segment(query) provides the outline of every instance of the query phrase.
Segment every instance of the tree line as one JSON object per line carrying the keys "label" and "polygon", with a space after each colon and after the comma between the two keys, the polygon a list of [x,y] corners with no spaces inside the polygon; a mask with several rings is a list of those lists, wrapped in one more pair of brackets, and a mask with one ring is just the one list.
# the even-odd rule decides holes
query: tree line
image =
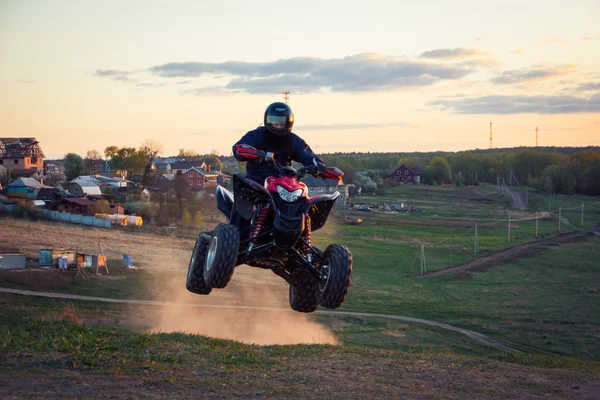
{"label": "tree line", "polygon": [[[399,165],[420,167],[422,183],[450,183],[473,185],[480,182],[497,183],[498,179],[529,186],[548,192],[572,194],[600,195],[600,147],[571,148],[517,148],[492,151],[439,152],[423,153],[339,153],[320,155],[328,165],[334,165],[345,171],[344,182],[349,183],[364,180],[360,175],[381,181]],[[549,151],[559,149],[559,152]]]}

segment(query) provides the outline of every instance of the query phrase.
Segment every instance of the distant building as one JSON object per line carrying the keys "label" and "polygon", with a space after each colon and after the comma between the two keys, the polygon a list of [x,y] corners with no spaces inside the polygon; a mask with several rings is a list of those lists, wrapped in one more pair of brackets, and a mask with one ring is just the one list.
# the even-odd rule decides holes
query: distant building
{"label": "distant building", "polygon": [[7,169],[8,177],[9,182],[13,178],[18,176],[27,177],[35,176],[40,177],[43,175],[44,160],[45,156],[38,142],[35,138],[0,138],[0,165]]}
{"label": "distant building", "polygon": [[43,188],[49,188],[38,181],[32,178],[27,178],[23,177],[15,180],[7,185],[7,196],[10,197],[36,199],[38,192]]}
{"label": "distant building", "polygon": [[193,167],[189,169],[182,172],[182,174],[186,179],[191,190],[194,191],[198,191],[208,189],[206,188],[216,187],[217,183],[217,178],[220,173],[212,173],[200,168]]}
{"label": "distant building", "polygon": [[60,179],[64,178],[64,167],[63,160],[44,160],[44,164],[43,171],[44,175],[58,175]]}
{"label": "distant building", "polygon": [[348,185],[344,185],[343,180],[338,181],[333,179],[328,179],[318,178],[308,175],[301,180],[307,185],[309,192],[309,196],[313,197],[320,194],[331,194],[337,191],[340,193],[340,197],[336,200],[336,204],[344,208],[346,207],[347,200],[349,199],[349,190]]}
{"label": "distant building", "polygon": [[82,180],[78,181],[74,181],[69,182],[69,191],[72,195],[77,197],[94,196],[98,197],[103,196],[99,186],[96,183]]}
{"label": "distant building", "polygon": [[420,183],[421,179],[421,172],[419,167],[413,166],[406,166],[403,164],[397,166],[392,173],[384,177],[384,181],[390,184],[413,183]]}

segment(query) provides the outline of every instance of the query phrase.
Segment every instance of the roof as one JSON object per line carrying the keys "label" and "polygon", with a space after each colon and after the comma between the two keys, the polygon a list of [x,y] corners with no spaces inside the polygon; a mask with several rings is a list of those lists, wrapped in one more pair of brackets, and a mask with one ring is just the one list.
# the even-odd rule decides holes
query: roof
{"label": "roof", "polygon": [[318,178],[308,175],[310,176],[306,176],[301,180],[309,187],[336,187],[341,183],[336,180],[332,179],[328,179]]}
{"label": "roof", "polygon": [[203,161],[179,161],[172,163],[171,168],[174,170],[188,170],[193,167],[202,167],[203,163],[205,165]]}
{"label": "roof", "polygon": [[213,172],[207,171],[201,168],[193,167],[182,172],[182,174],[185,174],[191,170],[193,170],[206,177],[215,177],[215,178],[220,174],[217,172]]}
{"label": "roof", "polygon": [[44,154],[35,138],[0,138],[0,158],[12,158],[35,157],[45,158]]}
{"label": "roof", "polygon": [[49,187],[32,178],[27,178],[21,177],[23,178],[19,178],[7,185],[7,187],[25,187],[40,188]]}
{"label": "roof", "polygon": [[95,203],[94,201],[81,198],[65,198],[64,200],[68,202],[83,206],[88,206],[95,205]]}
{"label": "roof", "polygon": [[420,175],[421,173],[420,167],[416,166],[407,166],[403,164],[400,164],[388,175],[386,177],[392,176],[393,175],[400,169],[404,167],[405,168],[411,172],[412,172],[413,175]]}

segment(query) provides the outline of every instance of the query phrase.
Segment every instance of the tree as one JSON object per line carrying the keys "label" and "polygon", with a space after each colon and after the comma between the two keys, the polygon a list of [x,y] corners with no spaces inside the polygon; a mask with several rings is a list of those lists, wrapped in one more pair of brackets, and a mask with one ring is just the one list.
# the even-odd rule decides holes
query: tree
{"label": "tree", "polygon": [[100,161],[102,158],[101,154],[96,150],[92,150],[88,150],[86,154],[86,158],[84,159],[88,174],[92,173],[100,167]]}
{"label": "tree", "polygon": [[183,203],[184,199],[188,199],[193,195],[189,187],[189,184],[187,180],[180,170],[178,170],[175,178],[174,187],[175,194],[179,207],[179,219],[181,219],[183,211]]}
{"label": "tree", "polygon": [[110,211],[110,206],[107,200],[103,199],[99,199],[101,200],[96,201],[95,208],[96,213],[101,214],[108,214]]}
{"label": "tree", "polygon": [[451,170],[447,160],[444,157],[438,156],[432,159],[430,163],[430,170],[431,178],[437,182],[442,183],[449,183],[451,180]]}
{"label": "tree", "polygon": [[105,157],[108,159],[112,159],[116,154],[118,150],[118,147],[113,145],[114,146],[109,146],[105,148],[104,153]]}
{"label": "tree", "polygon": [[67,180],[70,181],[85,173],[86,173],[86,166],[84,161],[81,156],[74,153],[69,153],[64,157],[63,162],[65,175]]}
{"label": "tree", "polygon": [[183,148],[180,148],[177,157],[187,157],[185,158],[194,157],[199,157],[199,155],[196,151],[192,150],[187,150]]}
{"label": "tree", "polygon": [[192,218],[190,213],[187,207],[185,207],[183,211],[180,223],[184,226],[190,226],[192,223]]}
{"label": "tree", "polygon": [[217,151],[213,150],[210,154],[205,155],[202,157],[202,161],[206,163],[210,168],[211,171],[222,171],[223,167],[223,163],[220,158]]}
{"label": "tree", "polygon": [[202,225],[203,221],[203,216],[201,212],[199,211],[197,211],[194,216],[194,225],[195,227],[199,227]]}

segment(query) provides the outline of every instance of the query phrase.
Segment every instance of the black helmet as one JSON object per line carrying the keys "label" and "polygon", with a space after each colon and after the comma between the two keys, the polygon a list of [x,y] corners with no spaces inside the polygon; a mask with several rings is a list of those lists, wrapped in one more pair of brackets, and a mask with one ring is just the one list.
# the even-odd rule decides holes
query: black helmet
{"label": "black helmet", "polygon": [[279,137],[283,137],[289,134],[292,130],[294,122],[294,115],[290,107],[286,104],[282,102],[276,102],[269,105],[266,110],[264,116],[264,127],[270,132]]}

